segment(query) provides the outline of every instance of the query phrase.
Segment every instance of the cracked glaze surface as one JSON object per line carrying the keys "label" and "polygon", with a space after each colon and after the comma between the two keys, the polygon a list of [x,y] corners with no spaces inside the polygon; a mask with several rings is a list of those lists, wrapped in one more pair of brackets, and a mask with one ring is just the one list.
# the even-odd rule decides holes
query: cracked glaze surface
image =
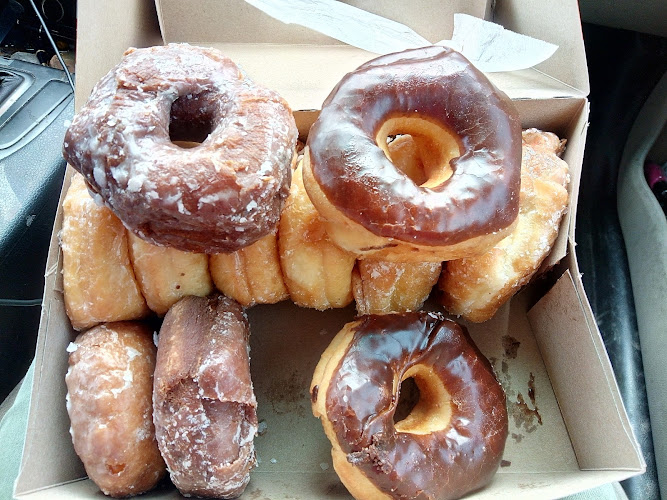
{"label": "cracked glaze surface", "polygon": [[[277,94],[250,81],[232,61],[213,49],[205,49],[184,44],[171,44],[166,46],[127,50],[121,62],[96,85],[87,103],[75,117],[64,138],[64,158],[83,174],[97,201],[108,205],[128,228],[149,242],[201,253],[229,252],[251,244],[276,226],[284,200],[288,193],[297,132],[293,116],[286,102]],[[173,143],[177,139],[202,143],[192,148],[183,148]]]}

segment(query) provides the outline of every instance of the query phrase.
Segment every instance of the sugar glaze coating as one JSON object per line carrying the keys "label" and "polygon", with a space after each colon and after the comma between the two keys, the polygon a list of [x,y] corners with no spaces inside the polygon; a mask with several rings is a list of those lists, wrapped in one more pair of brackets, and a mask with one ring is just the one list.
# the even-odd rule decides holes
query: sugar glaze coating
{"label": "sugar glaze coating", "polygon": [[65,380],[67,387],[67,409],[70,420],[70,432],[74,448],[83,463],[89,478],[107,495],[118,497],[138,495],[153,489],[166,474],[166,468],[157,445],[152,417],[152,392],[156,353],[151,330],[146,324],[136,321],[122,321],[100,324],[79,335],[68,347],[69,365]]}
{"label": "sugar glaze coating", "polygon": [[527,129],[523,134],[522,180],[520,194],[520,208],[516,226],[512,233],[482,255],[446,262],[437,286],[441,291],[440,301],[448,312],[473,322],[483,322],[491,318],[497,310],[525,285],[539,272],[543,262],[550,252],[559,232],[560,223],[567,209],[569,197],[567,187],[570,181],[568,164],[560,158],[566,142],[558,138],[555,134],[534,129]]}
{"label": "sugar glaze coating", "polygon": [[[64,139],[64,155],[67,161],[84,175],[89,188],[135,233],[153,243],[201,253],[229,252],[247,246],[275,228],[289,188],[297,131],[289,106],[279,95],[250,81],[233,62],[216,50],[171,43],[167,46],[128,50],[120,63],[96,85],[87,103],[71,122]],[[191,148],[184,148],[172,143],[172,138],[202,143]]]}
{"label": "sugar glaze coating", "polygon": [[256,461],[253,440],[257,432],[256,400],[250,376],[248,336],[249,332],[248,321],[240,305],[232,299],[217,294],[207,297],[187,296],[175,304],[166,315],[160,330],[153,393],[154,419],[157,442],[168,468],[172,481],[182,494],[189,496],[224,498],[235,498],[243,492],[249,481],[249,474]]}

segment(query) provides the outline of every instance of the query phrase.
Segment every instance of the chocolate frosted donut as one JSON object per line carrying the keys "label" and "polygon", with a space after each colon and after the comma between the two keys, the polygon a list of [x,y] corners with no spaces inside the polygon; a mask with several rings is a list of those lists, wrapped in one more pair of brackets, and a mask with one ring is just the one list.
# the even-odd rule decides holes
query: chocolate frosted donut
{"label": "chocolate frosted donut", "polygon": [[[378,57],[345,76],[324,102],[321,114],[310,130],[304,161],[304,182],[309,195],[318,210],[330,223],[327,229],[337,244],[362,256],[387,257],[401,260],[419,252],[419,260],[439,261],[481,252],[503,237],[511,228],[518,212],[521,152],[521,129],[518,113],[510,100],[462,55],[445,47],[429,47]],[[410,134],[429,155],[429,167],[424,179],[413,179],[390,161],[386,138],[396,134]]]}
{"label": "chocolate frosted donut", "polygon": [[[251,82],[232,61],[215,50],[171,43],[167,46],[128,50],[120,63],[97,84],[88,102],[75,117],[64,138],[64,155],[67,161],[84,175],[90,189],[135,233],[153,243],[201,253],[228,252],[247,246],[275,228],[289,188],[297,131],[288,103],[275,93]],[[190,141],[188,148],[178,146],[173,141]]]}
{"label": "chocolate frosted donut", "polygon": [[[341,480],[355,498],[446,499],[458,498],[489,483],[500,464],[508,431],[508,421],[504,391],[496,379],[490,364],[473,343],[464,328],[436,314],[422,312],[361,317],[341,330],[324,353],[316,368],[311,387],[314,414],[321,418],[325,432],[331,441],[334,466]],[[401,382],[413,378],[419,390],[419,401],[404,419],[394,424]]]}

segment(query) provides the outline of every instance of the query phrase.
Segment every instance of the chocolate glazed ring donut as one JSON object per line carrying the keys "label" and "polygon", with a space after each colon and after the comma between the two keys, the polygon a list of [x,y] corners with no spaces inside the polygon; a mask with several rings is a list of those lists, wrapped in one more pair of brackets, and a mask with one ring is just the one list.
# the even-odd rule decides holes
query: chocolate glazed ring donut
{"label": "chocolate glazed ring donut", "polygon": [[[518,214],[521,154],[521,127],[518,113],[511,101],[462,55],[448,48],[434,46],[378,57],[345,76],[324,102],[321,114],[310,130],[304,162],[304,182],[309,195],[318,210],[328,221],[327,231],[338,245],[359,255],[390,260],[421,260],[444,261],[482,252],[509,233]],[[423,177],[413,179],[392,164],[387,146],[387,136],[410,133],[429,159]]]}
{"label": "chocolate glazed ring donut", "polygon": [[[419,312],[398,314],[366,316],[348,324],[340,331],[326,350],[316,368],[311,387],[314,414],[321,418],[324,429],[331,442],[334,467],[341,480],[355,498],[446,499],[458,498],[489,483],[500,464],[508,432],[508,419],[504,391],[496,379],[490,364],[474,344],[463,327],[434,313]],[[407,417],[394,424],[401,382],[413,378],[419,390],[419,399]]]}
{"label": "chocolate glazed ring donut", "polygon": [[215,50],[171,43],[167,46],[128,50],[120,63],[97,84],[88,102],[74,119],[64,138],[64,155],[67,161],[85,176],[89,189],[117,215],[130,230],[153,243],[201,253],[230,252],[251,244],[275,228],[289,188],[297,131],[290,109],[280,96],[251,82],[232,61]]}

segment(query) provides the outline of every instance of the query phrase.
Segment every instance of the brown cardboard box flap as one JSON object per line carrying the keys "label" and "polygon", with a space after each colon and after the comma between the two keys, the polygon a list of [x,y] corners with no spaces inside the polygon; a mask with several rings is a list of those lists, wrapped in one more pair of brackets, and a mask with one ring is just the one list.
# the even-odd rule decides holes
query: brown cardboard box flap
{"label": "brown cardboard box flap", "polygon": [[556,2],[535,2],[531,0],[495,0],[492,20],[508,29],[558,45],[559,48],[552,57],[537,66],[531,70],[554,79],[568,87],[574,95],[589,95],[590,89],[584,42],[582,34],[578,0],[563,0]]}
{"label": "brown cardboard box flap", "polygon": [[[591,315],[587,313],[587,300],[577,287],[568,269],[548,293],[528,312],[528,318],[535,332],[542,356],[549,372],[552,386],[560,404],[561,409],[579,465],[583,469],[609,469],[624,468],[645,471],[645,463],[639,449],[618,391],[613,371],[599,333]],[[616,418],[609,418],[610,408],[614,411]]]}
{"label": "brown cardboard box flap", "polygon": [[[293,24],[288,25],[274,19],[258,9],[240,0],[155,0],[164,42],[185,42],[216,47],[244,68],[251,78],[277,91],[289,102],[293,109],[319,109],[323,101],[342,76],[377,55],[344,44],[315,31]],[[543,19],[541,23],[548,24],[549,30],[536,26],[531,36],[560,45],[554,56],[537,67],[515,72],[489,74],[490,79],[512,98],[540,98],[586,96],[589,90],[583,43],[580,32],[573,32],[573,26],[579,26],[577,2],[568,1],[566,5],[558,6],[572,22],[564,23],[554,30],[551,19]],[[464,13],[488,19],[494,15],[487,0],[440,2],[436,0],[420,0],[412,4],[410,9],[398,9],[398,3],[359,0],[346,2],[354,6],[402,23],[432,42],[452,38],[453,13]],[[512,12],[499,9],[499,17],[507,21],[507,28],[524,34],[524,27],[516,22]],[[577,55],[571,58],[573,50]]]}
{"label": "brown cardboard box flap", "polygon": [[[145,47],[162,44],[162,40],[156,14],[154,2],[139,2],[131,0],[119,0],[114,3],[114,8],[107,8],[101,16],[96,3],[79,2],[77,9],[77,21],[79,26],[86,26],[86,29],[80,29],[77,33],[76,68],[75,106],[77,110],[85,103],[94,86],[113,66],[119,62],[124,52],[130,47]],[[114,26],[114,32],[110,33],[105,30],[109,26]]]}
{"label": "brown cardboard box flap", "polygon": [[[496,498],[524,498],[537,499],[560,498],[608,483],[624,479],[632,474],[619,475],[617,471],[559,471],[561,472],[535,473],[527,475],[515,474],[497,474],[491,485],[493,489],[479,491],[474,496],[475,500],[483,500]],[[277,498],[305,498],[309,499],[322,498],[351,499],[342,485],[331,471],[322,471],[318,473],[307,472],[286,474],[281,471],[266,473],[266,483],[270,489],[264,490],[253,488],[253,482],[242,498],[251,498],[255,500],[273,500]],[[63,500],[101,498],[101,493],[92,481],[85,479],[21,495],[20,499],[41,500]],[[159,490],[140,496],[143,500],[175,500],[183,498],[174,490]]]}
{"label": "brown cardboard box flap", "polygon": [[[157,0],[156,5],[162,33],[166,40],[173,41],[179,39],[200,45],[207,42],[253,44],[302,45],[345,45],[344,43],[313,30],[294,24],[285,24],[242,0],[187,0],[183,1]],[[451,38],[453,27],[453,15],[457,12],[488,19],[491,13],[489,0],[456,0],[445,2],[437,0],[417,0],[408,7],[400,2],[379,2],[375,0],[344,0],[343,3],[406,25],[428,40],[435,41]]]}
{"label": "brown cardboard box flap", "polygon": [[[345,73],[351,71],[376,55],[346,44],[305,27],[282,23],[244,1],[234,0],[191,0],[187,1],[157,0],[156,5],[164,43],[185,42],[217,48],[241,66],[255,81],[275,90],[284,97],[295,110],[319,109],[323,101]],[[440,2],[436,0],[423,0],[408,9],[400,3],[359,0],[346,3],[405,24],[428,39],[440,40],[452,37],[453,15],[457,11],[480,17],[488,16],[487,0]],[[441,20],[438,24],[431,22],[433,18]]]}

